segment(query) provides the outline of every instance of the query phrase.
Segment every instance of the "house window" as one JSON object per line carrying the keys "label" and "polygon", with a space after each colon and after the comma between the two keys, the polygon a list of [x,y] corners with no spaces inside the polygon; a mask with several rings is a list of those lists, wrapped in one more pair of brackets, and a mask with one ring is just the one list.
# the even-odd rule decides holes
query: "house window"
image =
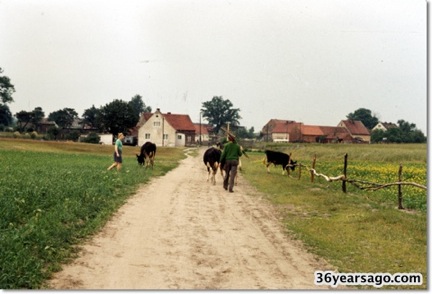
{"label": "house window", "polygon": [[163,137],[164,140],[168,140],[168,134],[164,134]]}
{"label": "house window", "polygon": [[154,127],[159,127],[161,125],[160,121],[155,121],[154,123]]}
{"label": "house window", "polygon": [[178,135],[177,139],[180,140],[182,139],[182,135]]}
{"label": "house window", "polygon": [[150,139],[150,134],[148,133],[145,134],[145,139]]}

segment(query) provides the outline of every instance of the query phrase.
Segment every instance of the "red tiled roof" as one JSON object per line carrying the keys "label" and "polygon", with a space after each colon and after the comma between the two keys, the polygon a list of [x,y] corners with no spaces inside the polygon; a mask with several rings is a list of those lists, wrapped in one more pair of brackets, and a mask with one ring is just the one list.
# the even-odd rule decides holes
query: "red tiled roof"
{"label": "red tiled roof", "polygon": [[[170,113],[164,114],[158,111],[156,113],[160,113],[169,124],[177,131],[195,131],[195,127],[190,118],[189,115],[179,114],[174,114]],[[136,127],[138,128],[145,124],[156,112],[154,113],[147,112],[141,114],[139,122],[138,122]]]}
{"label": "red tiled roof", "polygon": [[322,126],[320,128],[326,136],[327,139],[337,139],[335,138],[341,139],[346,141],[352,138],[350,136],[348,130],[343,127]]}
{"label": "red tiled roof", "polygon": [[369,131],[364,125],[361,121],[353,120],[343,120],[343,124],[344,123],[346,127],[353,136],[356,135],[370,135],[370,133]]}
{"label": "red tiled roof", "polygon": [[303,124],[301,129],[303,135],[316,136],[323,136],[324,134],[324,133],[320,126],[304,125]]}
{"label": "red tiled roof", "polygon": [[163,115],[165,119],[175,130],[180,131],[191,131],[195,132],[195,128],[189,116],[190,115],[177,114],[173,114],[169,113],[167,114],[163,114]]}
{"label": "red tiled roof", "polygon": [[283,133],[286,132],[286,125],[289,124],[295,123],[297,122],[290,120],[272,119],[267,122],[267,124],[262,128],[262,132],[267,132],[267,131],[279,133]]}
{"label": "red tiled roof", "polygon": [[200,131],[202,135],[208,135],[212,128],[209,124],[204,124],[194,123],[195,131],[196,134],[200,134]]}
{"label": "red tiled roof", "polygon": [[301,125],[302,124],[291,121],[284,121],[278,120],[280,121],[275,121],[273,125],[273,128],[271,129],[272,133],[290,133],[294,131],[299,129]]}

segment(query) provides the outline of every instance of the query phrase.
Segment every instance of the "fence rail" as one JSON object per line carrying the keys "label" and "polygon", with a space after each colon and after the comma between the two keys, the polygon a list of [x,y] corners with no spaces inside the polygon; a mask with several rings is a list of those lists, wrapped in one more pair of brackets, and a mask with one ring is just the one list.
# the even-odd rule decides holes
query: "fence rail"
{"label": "fence rail", "polygon": [[397,182],[389,183],[375,183],[361,180],[351,179],[347,179],[348,154],[345,154],[344,159],[344,167],[342,175],[334,176],[328,176],[324,174],[320,173],[315,170],[316,161],[316,157],[315,155],[312,161],[312,167],[309,167],[300,163],[293,165],[288,165],[286,171],[287,169],[289,175],[289,167],[296,166],[299,168],[299,172],[298,179],[301,179],[302,168],[306,168],[311,176],[311,182],[314,182],[315,176],[324,178],[327,182],[331,182],[342,181],[342,190],[345,194],[347,192],[346,187],[346,183],[350,183],[355,187],[364,190],[376,191],[382,189],[394,186],[398,186],[398,209],[404,209],[403,205],[403,201],[402,186],[413,186],[422,189],[427,190],[427,186],[412,182],[402,182],[402,176],[403,168],[402,164],[399,165],[398,178],[399,179]]}

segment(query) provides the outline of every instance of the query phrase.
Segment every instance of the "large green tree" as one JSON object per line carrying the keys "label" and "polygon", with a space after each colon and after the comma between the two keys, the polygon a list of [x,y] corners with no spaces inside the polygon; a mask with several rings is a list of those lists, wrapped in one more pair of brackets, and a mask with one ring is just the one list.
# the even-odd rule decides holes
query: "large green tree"
{"label": "large green tree", "polygon": [[417,129],[415,124],[408,122],[404,120],[398,120],[398,127],[388,129],[387,131],[380,130],[376,130],[371,133],[371,141],[376,143],[385,141],[391,143],[426,143],[427,139],[423,132]]}
{"label": "large green tree", "polygon": [[31,122],[32,118],[32,112],[24,111],[24,110],[15,114],[15,116],[17,119],[18,126],[21,131],[25,130],[28,124]]}
{"label": "large green tree", "polygon": [[103,121],[101,111],[101,109],[96,108],[93,104],[92,107],[88,109],[85,110],[83,114],[83,122],[93,128],[99,129],[99,131],[104,131]]}
{"label": "large green tree", "polygon": [[7,104],[13,102],[13,98],[12,95],[15,91],[14,85],[11,82],[9,77],[1,75],[4,69],[0,68],[0,124],[6,125],[7,126],[11,124],[13,120],[12,115],[9,108]]}
{"label": "large green tree", "polygon": [[129,103],[131,106],[135,114],[136,115],[140,116],[142,112],[151,112],[152,110],[153,109],[149,106],[146,106],[142,99],[143,98],[139,95],[135,95],[131,100]]}
{"label": "large green tree", "polygon": [[228,99],[224,100],[221,96],[214,96],[211,101],[203,102],[201,110],[203,118],[205,118],[209,123],[209,124],[213,125],[213,129],[216,134],[219,133],[220,129],[225,126],[229,123],[235,126],[239,126],[239,119],[241,119],[240,113],[240,108],[233,108],[232,102]]}
{"label": "large green tree", "polygon": [[13,121],[12,114],[8,106],[8,105],[0,103],[0,125],[8,126],[11,125]]}
{"label": "large green tree", "polygon": [[[9,77],[0,75],[0,94],[1,102],[5,104],[8,103],[13,102],[12,94],[16,91],[15,90],[14,86],[11,82]],[[3,72],[3,70],[1,67],[0,69],[0,74],[4,73]]]}
{"label": "large green tree", "polygon": [[25,131],[27,126],[30,124],[31,127],[36,129],[36,131],[39,131],[38,127],[39,127],[41,121],[44,117],[44,113],[41,107],[36,107],[34,110],[29,112],[24,110],[19,112],[14,115],[17,119],[18,127],[21,131]]}
{"label": "large green tree", "polygon": [[44,118],[45,114],[42,108],[40,107],[36,107],[32,112],[33,117],[32,118],[31,122],[35,127],[37,131],[40,131],[39,127],[42,120]]}
{"label": "large green tree", "polygon": [[120,132],[127,133],[129,129],[135,126],[139,120],[139,116],[134,110],[131,103],[116,99],[112,102],[107,104],[101,108],[101,114],[102,122],[105,128],[105,130],[116,136]]}
{"label": "large green tree", "polygon": [[98,129],[102,132],[109,132],[115,135],[119,132],[127,133],[128,129],[134,127],[138,121],[141,113],[144,112],[151,112],[151,107],[145,105],[140,95],[135,95],[128,103],[121,100],[115,100],[97,109],[94,105],[90,108],[85,110],[83,114],[84,122],[94,128]]}
{"label": "large green tree", "polygon": [[78,113],[72,108],[66,108],[53,112],[49,114],[48,119],[52,121],[55,121],[58,126],[62,128],[67,128],[71,127],[73,123],[75,118],[78,118]]}
{"label": "large green tree", "polygon": [[364,126],[370,130],[376,126],[378,124],[379,120],[376,116],[372,115],[372,114],[371,110],[364,108],[360,108],[353,112],[354,113],[349,113],[346,117],[351,120],[356,120],[361,121],[364,125]]}
{"label": "large green tree", "polygon": [[419,130],[417,129],[415,124],[414,123],[410,123],[402,119],[397,122],[399,126],[399,128],[402,134],[402,142],[407,143],[424,143],[428,140],[427,139],[423,133]]}

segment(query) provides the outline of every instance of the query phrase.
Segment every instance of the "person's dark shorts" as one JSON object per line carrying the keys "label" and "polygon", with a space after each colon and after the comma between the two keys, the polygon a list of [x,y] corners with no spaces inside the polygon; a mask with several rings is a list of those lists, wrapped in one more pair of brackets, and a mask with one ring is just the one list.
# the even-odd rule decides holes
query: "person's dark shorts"
{"label": "person's dark shorts", "polygon": [[118,157],[115,151],[114,153],[114,162],[121,163],[122,163],[122,155],[120,152]]}

